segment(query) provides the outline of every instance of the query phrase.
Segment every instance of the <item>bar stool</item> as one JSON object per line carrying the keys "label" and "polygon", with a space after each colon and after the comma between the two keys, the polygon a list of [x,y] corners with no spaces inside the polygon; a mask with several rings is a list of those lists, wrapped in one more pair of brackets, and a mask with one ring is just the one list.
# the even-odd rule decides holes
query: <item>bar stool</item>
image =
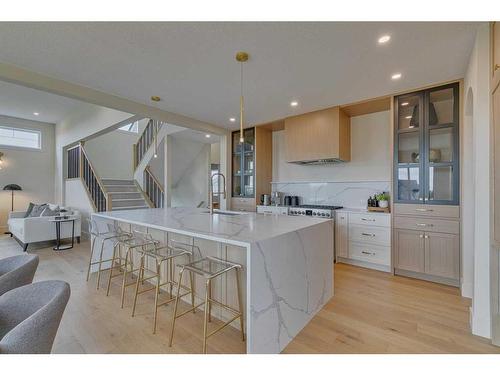
{"label": "bar stool", "polygon": [[[176,298],[173,296],[172,289],[177,283],[174,279],[174,260],[185,255],[188,263],[193,261],[193,250],[199,247],[170,239],[170,245],[157,245],[153,247],[140,248],[137,250],[141,255],[139,271],[135,291],[132,313],[133,318],[135,313],[138,295],[155,290],[153,330],[153,334],[156,334],[158,308],[171,302]],[[165,285],[169,285],[169,292],[170,298],[163,302],[159,303],[160,288]],[[187,291],[180,297],[191,294],[191,302],[194,307],[193,280],[191,276],[190,281],[190,288],[180,285],[179,287]],[[140,284],[144,284],[144,282],[155,278],[155,286],[140,291]],[[163,262],[166,262],[166,281],[161,284],[162,268]],[[146,259],[154,260],[154,270],[149,270],[146,266]],[[143,233],[139,234],[136,231],[135,236],[143,236]],[[150,275],[145,277],[146,272]]]}
{"label": "bar stool", "polygon": [[[93,237],[91,244],[91,249],[89,263],[87,273],[86,281],[89,281],[91,266],[98,264],[97,278],[96,289],[99,289],[100,284],[101,272],[102,268],[101,267],[103,263],[111,261],[111,258],[103,260],[103,254],[105,242],[108,241],[116,242],[120,239],[126,238],[130,238],[131,234],[124,231],[118,226],[107,224],[108,230],[107,232],[101,232],[95,220],[91,219],[87,219],[89,229],[90,233]],[[98,238],[101,242],[101,246],[99,256],[99,260],[93,262],[93,257],[95,249],[95,243]]]}
{"label": "bar stool", "polygon": [[[213,257],[205,257],[201,259],[184,265],[178,265],[181,269],[179,275],[179,280],[177,284],[177,294],[175,298],[175,305],[172,320],[172,325],[169,343],[169,346],[172,346],[175,325],[176,319],[190,312],[203,305],[204,305],[203,347],[203,353],[206,354],[206,347],[207,339],[224,328],[238,318],[240,321],[242,340],[245,341],[240,283],[240,273],[241,265]],[[183,296],[180,295],[180,287],[182,280],[183,274],[186,269],[191,274],[196,274],[202,276],[205,280],[205,298],[203,302],[177,315],[179,299]],[[211,294],[211,284],[212,280],[227,273],[232,270],[235,270],[238,305],[238,310],[235,309],[219,301],[212,299]],[[219,306],[234,314],[234,317],[212,332],[208,333],[208,322],[210,321],[211,309],[212,303]]]}
{"label": "bar stool", "polygon": [[[139,249],[146,250],[147,247],[153,248],[160,242],[152,238],[150,234],[132,230],[132,237],[119,239],[114,246],[113,251],[113,256],[111,260],[111,266],[109,269],[108,283],[107,287],[106,296],[109,296],[110,287],[112,278],[122,276],[121,303],[121,308],[123,308],[126,288],[131,286],[135,286],[136,282],[127,283],[127,276],[130,272],[132,278],[134,278],[133,273],[139,271],[139,268],[134,269],[133,251]],[[119,269],[119,274],[113,274],[113,269]],[[122,249],[125,249],[125,254],[122,253]]]}

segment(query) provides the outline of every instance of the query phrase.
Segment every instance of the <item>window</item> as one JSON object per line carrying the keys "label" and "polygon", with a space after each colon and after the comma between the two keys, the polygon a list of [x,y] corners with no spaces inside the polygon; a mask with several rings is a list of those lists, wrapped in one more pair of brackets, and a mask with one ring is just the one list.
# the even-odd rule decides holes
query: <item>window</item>
{"label": "window", "polygon": [[119,130],[135,133],[138,133],[138,121],[136,121],[136,122],[125,125],[119,128]]}
{"label": "window", "polygon": [[10,146],[26,148],[35,149],[41,149],[41,131],[15,128],[0,126],[0,145],[5,146]]}

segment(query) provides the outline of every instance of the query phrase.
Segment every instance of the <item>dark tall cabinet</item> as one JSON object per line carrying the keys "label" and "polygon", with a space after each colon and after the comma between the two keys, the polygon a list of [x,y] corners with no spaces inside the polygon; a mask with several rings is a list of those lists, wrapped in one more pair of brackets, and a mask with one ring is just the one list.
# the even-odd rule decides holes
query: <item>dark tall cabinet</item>
{"label": "dark tall cabinet", "polygon": [[459,87],[458,82],[417,92],[395,97],[394,182],[394,203],[412,203],[442,205],[459,205]]}

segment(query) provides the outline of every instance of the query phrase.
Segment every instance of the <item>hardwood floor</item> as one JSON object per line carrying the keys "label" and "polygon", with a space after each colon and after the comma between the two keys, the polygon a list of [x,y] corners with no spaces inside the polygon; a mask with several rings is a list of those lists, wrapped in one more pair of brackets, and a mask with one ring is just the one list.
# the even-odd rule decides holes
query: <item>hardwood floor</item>
{"label": "hardwood floor", "polygon": [[[339,264],[335,268],[335,296],[286,348],[284,353],[500,353],[500,348],[490,345],[488,341],[469,334],[468,321],[469,300],[460,297],[458,289],[422,281],[393,276],[380,272]],[[70,251],[53,252],[49,243],[28,250],[40,256],[40,264],[34,280],[59,279],[70,282],[72,294],[53,348],[53,353],[201,353],[202,314],[189,314],[178,320],[173,348],[167,347],[172,306],[160,307],[158,330],[154,336],[151,332],[152,322],[152,296],[147,294],[139,300],[136,318],[131,317],[131,290],[128,291],[125,308],[120,310],[119,303],[120,286],[117,280],[113,283],[110,296],[106,297],[104,288],[95,290],[95,276],[87,284],[85,280],[89,248],[89,242],[83,242]],[[208,340],[208,353],[243,353],[246,349],[236,329],[228,328]],[[0,236],[0,258],[22,253],[21,247],[9,236]]]}

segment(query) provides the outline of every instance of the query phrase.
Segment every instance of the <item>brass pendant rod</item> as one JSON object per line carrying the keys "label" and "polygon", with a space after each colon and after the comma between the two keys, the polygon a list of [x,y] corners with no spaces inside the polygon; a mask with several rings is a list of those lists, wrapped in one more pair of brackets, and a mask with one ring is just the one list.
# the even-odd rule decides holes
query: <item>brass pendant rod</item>
{"label": "brass pendant rod", "polygon": [[240,62],[240,143],[244,143],[243,130],[244,112],[244,108],[243,87],[243,62]]}

